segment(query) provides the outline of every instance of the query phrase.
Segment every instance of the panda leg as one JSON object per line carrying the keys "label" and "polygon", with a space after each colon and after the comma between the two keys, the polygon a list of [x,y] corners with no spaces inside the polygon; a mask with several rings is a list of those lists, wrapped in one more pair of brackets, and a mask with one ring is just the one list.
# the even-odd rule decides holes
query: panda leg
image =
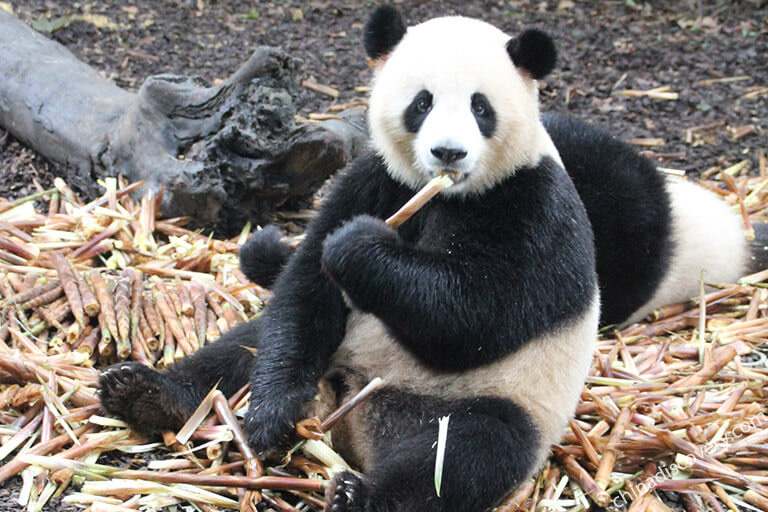
{"label": "panda leg", "polygon": [[[533,471],[539,446],[537,434],[524,411],[505,401],[489,398],[462,402],[455,407],[438,407],[433,415],[417,415],[405,420],[408,410],[394,411],[377,427],[373,424],[370,432],[376,460],[365,476],[346,471],[336,475],[327,492],[327,512],[436,512],[485,511],[493,506]],[[438,418],[450,413],[442,476],[440,498],[435,489],[435,467]],[[500,405],[501,410],[490,411]]]}
{"label": "panda leg", "polygon": [[99,390],[101,403],[106,412],[125,421],[138,431],[149,434],[180,428],[194,411],[202,399],[215,385],[226,395],[230,395],[248,382],[254,355],[244,347],[256,348],[259,336],[259,321],[252,321],[237,326],[214,343],[205,346],[191,356],[186,357],[162,373],[135,362],[119,363],[108,368],[99,376]]}

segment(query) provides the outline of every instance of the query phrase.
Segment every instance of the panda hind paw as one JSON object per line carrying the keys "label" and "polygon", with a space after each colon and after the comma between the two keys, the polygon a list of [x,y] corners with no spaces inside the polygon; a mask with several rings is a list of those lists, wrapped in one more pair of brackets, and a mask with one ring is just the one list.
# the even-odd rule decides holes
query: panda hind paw
{"label": "panda hind paw", "polygon": [[361,476],[350,471],[343,471],[335,476],[328,488],[326,492],[326,506],[323,512],[368,512],[369,490],[368,486]]}
{"label": "panda hind paw", "polygon": [[194,405],[187,404],[185,399],[187,394],[182,387],[157,371],[135,362],[114,364],[99,375],[99,396],[103,409],[108,413],[125,421],[135,429],[146,434],[152,434],[179,428],[194,409]]}

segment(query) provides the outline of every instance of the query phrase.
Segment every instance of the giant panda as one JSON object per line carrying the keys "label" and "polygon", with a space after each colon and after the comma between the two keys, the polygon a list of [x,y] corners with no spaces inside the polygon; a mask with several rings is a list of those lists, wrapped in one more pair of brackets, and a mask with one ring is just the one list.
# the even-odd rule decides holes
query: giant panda
{"label": "giant panda", "polygon": [[[241,251],[242,264],[250,277],[273,286],[274,297],[260,318],[242,325],[162,373],[135,363],[115,365],[100,376],[100,396],[105,410],[147,433],[179,428],[213,384],[229,395],[250,379],[251,403],[244,422],[250,445],[261,452],[279,445],[301,417],[331,410],[378,376],[386,383],[333,430],[334,446],[362,471],[337,473],[327,491],[327,509],[336,512],[487,511],[541,466],[575,409],[591,359],[602,307],[602,323],[625,323],[660,305],[696,294],[702,268],[710,281],[732,281],[746,270],[750,253],[737,216],[710,195],[688,184],[666,185],[650,164],[627,146],[582,123],[561,117],[539,115],[537,81],[552,71],[556,56],[552,38],[534,29],[512,38],[488,23],[456,16],[435,19],[407,28],[395,7],[383,6],[375,10],[364,28],[366,53],[377,63],[369,107],[371,150],[338,177],[295,254],[280,244],[276,230],[266,230]],[[431,178],[448,170],[455,181],[396,231],[383,222]],[[434,475],[438,418],[449,416],[441,496],[436,494]]]}

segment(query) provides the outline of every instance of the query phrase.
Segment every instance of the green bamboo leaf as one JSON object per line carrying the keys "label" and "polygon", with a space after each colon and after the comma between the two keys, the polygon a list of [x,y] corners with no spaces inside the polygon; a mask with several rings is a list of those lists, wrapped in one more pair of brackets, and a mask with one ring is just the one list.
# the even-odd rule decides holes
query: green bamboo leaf
{"label": "green bamboo leaf", "polygon": [[445,450],[446,449],[447,433],[450,414],[439,419],[439,427],[436,458],[434,479],[437,496],[440,497]]}

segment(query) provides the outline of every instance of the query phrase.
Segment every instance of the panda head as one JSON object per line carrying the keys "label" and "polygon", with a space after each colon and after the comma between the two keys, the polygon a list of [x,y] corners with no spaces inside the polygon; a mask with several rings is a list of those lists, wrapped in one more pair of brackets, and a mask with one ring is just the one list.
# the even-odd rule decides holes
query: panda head
{"label": "panda head", "polygon": [[373,147],[384,159],[392,176],[399,181],[414,188],[422,187],[430,178],[447,171],[457,183],[446,191],[452,194],[479,193],[491,187],[522,166],[534,164],[545,154],[557,154],[539,119],[537,80],[548,74],[554,66],[556,55],[553,40],[539,30],[528,30],[513,39],[486,22],[462,17],[437,18],[406,29],[398,11],[393,6],[384,5],[375,10],[365,26],[364,41],[367,53],[377,64],[369,105],[369,121]]}

